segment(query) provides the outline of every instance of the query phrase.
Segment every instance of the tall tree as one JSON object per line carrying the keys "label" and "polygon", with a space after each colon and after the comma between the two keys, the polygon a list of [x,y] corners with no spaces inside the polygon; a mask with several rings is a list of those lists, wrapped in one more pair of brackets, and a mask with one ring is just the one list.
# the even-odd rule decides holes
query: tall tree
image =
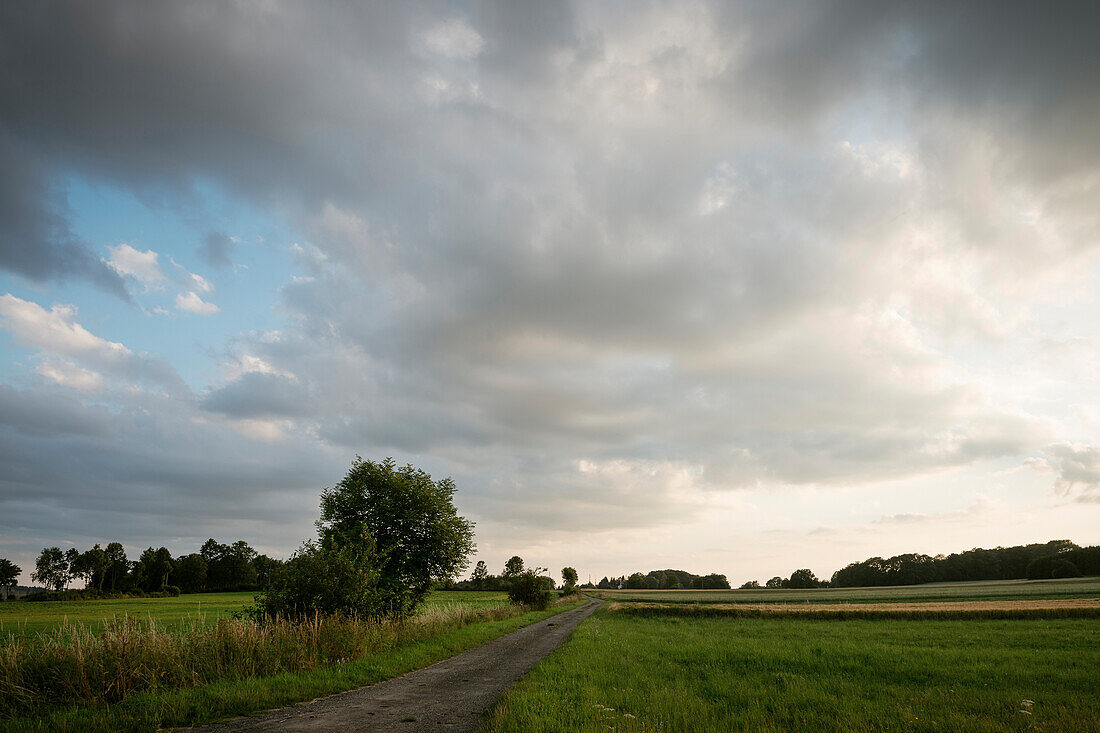
{"label": "tall tree", "polygon": [[484,588],[488,574],[486,563],[483,561],[478,561],[471,575],[471,583],[475,590],[481,590]]}
{"label": "tall tree", "polygon": [[513,556],[506,562],[501,576],[506,579],[510,579],[519,575],[524,569],[524,562],[522,558],[518,556]]}
{"label": "tall tree", "polygon": [[563,590],[567,593],[572,592],[576,585],[578,578],[578,573],[574,568],[566,566],[562,569],[561,573],[563,581]]}
{"label": "tall tree", "polygon": [[65,551],[65,560],[68,567],[65,585],[67,587],[71,581],[81,576],[79,567],[80,563],[80,551],[75,548],[70,548]]}
{"label": "tall tree", "polygon": [[0,558],[0,591],[3,595],[4,600],[7,600],[9,590],[15,587],[17,583],[18,577],[22,571],[20,567],[16,565],[6,558]]}
{"label": "tall tree", "polygon": [[86,578],[87,587],[97,590],[102,590],[110,561],[108,556],[98,543],[80,555],[80,566]]}
{"label": "tall tree", "polygon": [[49,547],[43,549],[36,562],[36,568],[31,577],[33,581],[40,583],[48,589],[59,591],[63,590],[69,579],[69,565],[64,552],[58,547]]}
{"label": "tall tree", "polygon": [[197,593],[202,591],[205,587],[207,572],[207,563],[199,553],[191,553],[176,560],[176,569],[173,577],[175,584],[179,586],[182,592],[189,593]]}
{"label": "tall tree", "polygon": [[105,549],[108,565],[105,575],[105,581],[109,586],[110,591],[122,590],[127,582],[130,566],[126,553],[121,543],[117,542],[110,542]]}
{"label": "tall tree", "polygon": [[343,480],[333,488],[324,490],[321,497],[321,515],[317,525],[323,544],[362,543],[369,539],[375,545],[369,555],[379,563],[378,589],[391,613],[398,616],[409,615],[429,591],[433,580],[442,582],[453,578],[468,565],[468,557],[474,549],[473,523],[459,516],[453,502],[455,487],[451,479],[433,480],[429,473],[409,465],[400,468],[389,458],[379,463],[358,458]]}
{"label": "tall tree", "polygon": [[159,591],[165,587],[169,576],[174,568],[170,552],[167,548],[163,547],[156,549],[149,547],[141,555],[134,570],[135,578],[142,589],[149,592]]}

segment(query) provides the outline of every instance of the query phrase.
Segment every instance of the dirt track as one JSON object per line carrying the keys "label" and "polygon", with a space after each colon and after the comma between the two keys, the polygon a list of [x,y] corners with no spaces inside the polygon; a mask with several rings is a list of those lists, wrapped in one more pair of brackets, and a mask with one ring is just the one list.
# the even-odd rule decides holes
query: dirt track
{"label": "dirt track", "polygon": [[475,731],[483,713],[533,666],[561,644],[581,621],[594,611],[601,602],[591,601],[583,606],[531,625],[435,664],[388,681],[312,701],[308,703],[202,727],[183,730],[211,733],[237,733],[247,731],[347,731],[351,730],[416,732],[425,731]]}

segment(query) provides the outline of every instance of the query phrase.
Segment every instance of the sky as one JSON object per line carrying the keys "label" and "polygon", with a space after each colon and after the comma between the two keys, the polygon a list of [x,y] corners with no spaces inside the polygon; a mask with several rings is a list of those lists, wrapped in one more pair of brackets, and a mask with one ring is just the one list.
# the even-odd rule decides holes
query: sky
{"label": "sky", "polygon": [[852,561],[907,552],[942,553],[1063,538],[1100,545],[1100,54],[1095,53],[1096,3],[676,2],[297,3],[276,1],[154,3],[114,1],[0,5],[0,553],[29,572],[42,546],[80,547],[120,540],[133,556],[149,545],[190,553],[211,536],[286,558],[313,533],[320,489],[337,484],[357,456],[394,459],[455,480],[458,510],[476,523],[477,556],[497,572],[512,554],[554,571],[571,564],[584,580],[663,568],[725,573],[735,585],[807,567],[823,578]]}

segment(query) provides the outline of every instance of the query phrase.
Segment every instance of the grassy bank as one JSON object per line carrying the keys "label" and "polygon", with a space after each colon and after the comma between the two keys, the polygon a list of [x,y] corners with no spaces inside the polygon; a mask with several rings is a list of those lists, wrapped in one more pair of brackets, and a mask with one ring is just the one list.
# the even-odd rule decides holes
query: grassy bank
{"label": "grassy bank", "polygon": [[989,581],[929,584],[924,585],[850,588],[711,590],[652,590],[588,591],[594,595],[613,601],[639,601],[669,603],[857,603],[925,602],[960,600],[1032,600],[1100,597],[1100,577],[1030,581],[1024,580]]}
{"label": "grassy bank", "polygon": [[287,704],[379,681],[441,659],[564,609],[530,613],[514,607],[497,605],[483,608],[457,606],[431,609],[404,623],[369,623],[328,620],[299,626],[282,624],[261,628],[248,623],[224,620],[212,627],[196,626],[181,633],[132,619],[117,623],[101,635],[82,628],[16,639],[0,649],[0,699],[5,707],[0,730],[153,730],[159,727],[192,724]]}
{"label": "grassy bank", "polygon": [[[165,629],[198,625],[214,626],[220,619],[228,619],[253,602],[254,592],[193,594],[170,598],[147,598],[38,602],[10,601],[0,603],[0,645],[12,636],[27,636],[55,630],[65,626],[82,626],[97,632],[103,631],[107,623],[121,616],[132,616],[150,621]],[[428,609],[458,605],[484,607],[507,604],[507,596],[504,592],[488,591],[435,591],[430,594],[423,607]]]}
{"label": "grassy bank", "polygon": [[536,668],[496,706],[484,728],[494,733],[529,731],[868,731],[891,730],[936,731],[1100,731],[1099,622],[1091,619],[920,621],[886,619],[837,621],[794,619],[708,618],[696,615],[653,615],[602,611],[579,626],[569,641]]}

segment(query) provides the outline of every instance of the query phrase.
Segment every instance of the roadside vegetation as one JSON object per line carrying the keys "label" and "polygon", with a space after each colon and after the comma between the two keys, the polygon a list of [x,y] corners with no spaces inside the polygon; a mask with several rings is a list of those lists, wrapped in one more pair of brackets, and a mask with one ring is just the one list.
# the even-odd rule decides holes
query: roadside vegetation
{"label": "roadside vegetation", "polygon": [[0,697],[5,705],[0,731],[144,731],[173,726],[193,725],[277,707],[382,681],[435,662],[577,605],[571,600],[542,612],[505,603],[428,605],[412,619],[361,621],[332,617],[297,624],[285,621],[261,626],[246,620],[224,620],[211,627],[197,627],[184,634],[167,633],[134,618],[121,622],[102,635],[73,628],[56,636],[46,635],[18,639],[0,648]]}
{"label": "roadside vegetation", "polygon": [[602,609],[578,627],[568,642],[537,666],[495,706],[484,729],[493,733],[545,731],[867,731],[890,730],[943,731],[1100,730],[1100,649],[1095,642],[1100,625],[1096,619],[990,620],[847,620],[711,618],[673,613],[619,612]]}
{"label": "roadside vegetation", "polygon": [[[416,668],[564,609],[552,608],[552,583],[541,568],[523,569],[522,559],[515,557],[506,592],[440,592],[466,567],[473,548],[473,524],[456,513],[451,479],[436,480],[415,467],[357,459],[342,481],[322,493],[316,540],[306,540],[289,560],[270,566],[260,592],[181,596],[167,581],[179,569],[168,552],[150,549],[136,564],[108,562],[118,548],[90,550],[89,590],[69,595],[102,595],[121,588],[147,597],[98,600],[6,603],[0,613],[0,691],[0,726],[13,730],[142,730],[193,723],[288,703],[373,682]],[[85,554],[46,548],[34,576],[63,596],[74,568],[85,568]],[[238,570],[254,567],[243,542],[224,547],[211,542],[203,547],[240,560]],[[111,581],[111,568],[128,571]],[[558,603],[579,603],[575,597]]]}

